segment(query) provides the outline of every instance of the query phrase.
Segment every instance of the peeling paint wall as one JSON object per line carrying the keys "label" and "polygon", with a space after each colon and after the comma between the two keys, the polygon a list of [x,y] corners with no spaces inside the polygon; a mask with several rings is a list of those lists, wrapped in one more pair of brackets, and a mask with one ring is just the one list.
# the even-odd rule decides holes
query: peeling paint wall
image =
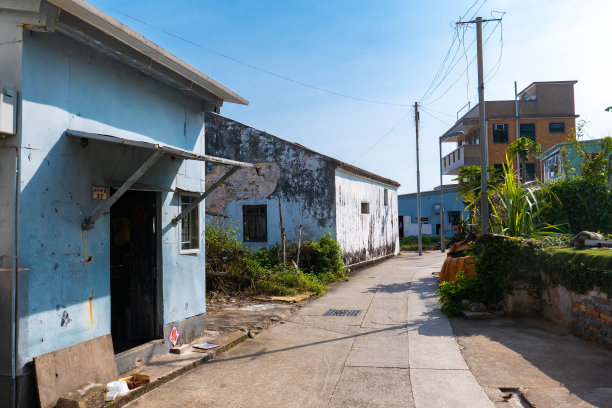
{"label": "peeling paint wall", "polygon": [[[111,180],[125,181],[151,153],[144,150],[92,141],[86,146],[64,134],[66,128],[139,140],[153,141],[204,153],[204,116],[200,103],[61,34],[27,33],[23,40],[23,89],[20,110],[23,125],[20,221],[21,265],[29,270],[20,279],[19,362],[21,366],[36,356],[99,336],[110,333],[110,235],[109,214],[102,216],[91,230],[83,232],[80,226],[84,216],[90,213],[98,201],[92,199],[92,185],[105,186]],[[161,268],[158,272],[159,323],[164,325],[205,313],[205,285],[204,252],[179,256],[179,231],[169,222],[179,211],[178,193],[161,193]],[[141,182],[203,192],[204,168],[199,162],[183,161],[164,156],[142,178]],[[201,248],[204,248],[204,230],[202,226]]]}
{"label": "peeling paint wall", "polygon": [[[381,184],[337,169],[335,173],[336,195],[335,199],[336,207],[336,232],[337,238],[343,250],[345,264],[352,264],[386,255],[399,253],[398,214],[397,188]],[[362,203],[367,203],[369,208],[369,214],[362,213]],[[388,190],[387,206],[384,202],[385,190]]]}
{"label": "peeling paint wall", "polygon": [[[256,164],[254,169],[241,169],[207,198],[206,203],[207,212],[222,214],[235,221],[240,229],[239,235],[242,239],[242,205],[267,205],[267,219],[268,241],[260,243],[248,243],[252,246],[269,246],[281,241],[278,204],[277,197],[281,197],[282,211],[287,240],[297,242],[299,225],[304,225],[303,239],[309,240],[316,239],[328,232],[335,234],[334,173],[336,165],[334,161],[324,156],[266,133],[212,113],[206,113],[206,150],[208,154]],[[226,171],[227,167],[207,164],[206,186],[210,186]]]}

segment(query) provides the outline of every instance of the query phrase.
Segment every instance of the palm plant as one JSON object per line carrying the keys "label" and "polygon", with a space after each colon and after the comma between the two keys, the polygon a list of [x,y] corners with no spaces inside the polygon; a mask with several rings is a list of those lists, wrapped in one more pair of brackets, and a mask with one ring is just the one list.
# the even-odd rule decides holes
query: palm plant
{"label": "palm plant", "polygon": [[538,234],[554,233],[559,232],[558,227],[543,222],[543,213],[554,204],[556,197],[551,193],[540,183],[533,183],[528,186],[521,185],[513,168],[512,161],[506,155],[506,162],[503,168],[502,183],[491,188],[492,193],[489,200],[491,211],[491,225],[496,232],[503,235],[518,237],[532,236]]}

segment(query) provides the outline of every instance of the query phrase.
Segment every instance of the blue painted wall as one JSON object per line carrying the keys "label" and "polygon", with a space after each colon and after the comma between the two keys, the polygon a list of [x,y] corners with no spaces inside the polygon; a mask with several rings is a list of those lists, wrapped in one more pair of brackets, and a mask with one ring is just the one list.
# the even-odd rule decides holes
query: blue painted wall
{"label": "blue painted wall", "polygon": [[[432,228],[433,235],[436,235],[436,224],[440,224],[440,216],[439,211],[434,210],[436,204],[440,204],[440,190],[429,191],[421,192],[421,218],[429,217]],[[457,199],[458,189],[445,188],[444,195],[444,209],[446,214],[445,225],[445,233],[447,237],[453,236],[453,226],[450,224],[448,214],[451,211],[460,211],[463,219],[468,218],[468,213],[465,209],[465,205],[462,201]],[[411,216],[413,224],[416,224],[417,212],[417,200],[416,193],[398,195],[399,216]]]}
{"label": "blue painted wall", "polygon": [[[23,89],[20,113],[23,125],[20,221],[21,266],[30,270],[22,274],[20,283],[19,360],[22,365],[36,356],[110,332],[110,237],[109,214],[102,216],[91,231],[83,232],[80,227],[81,221],[98,202],[92,199],[92,185],[105,186],[107,180],[125,180],[151,153],[147,151],[90,141],[87,147],[64,135],[66,129],[105,134],[139,140],[153,141],[204,153],[204,115],[200,103],[59,33],[28,33],[23,42]],[[162,193],[162,268],[160,280],[160,323],[165,324],[205,313],[204,231],[202,226],[201,253],[179,256],[179,231],[169,222],[179,211],[177,193]],[[163,156],[143,178],[143,182],[196,191],[204,191],[204,169],[202,163],[177,160]],[[66,311],[71,321],[62,327],[61,321]],[[203,205],[200,211],[203,225]]]}

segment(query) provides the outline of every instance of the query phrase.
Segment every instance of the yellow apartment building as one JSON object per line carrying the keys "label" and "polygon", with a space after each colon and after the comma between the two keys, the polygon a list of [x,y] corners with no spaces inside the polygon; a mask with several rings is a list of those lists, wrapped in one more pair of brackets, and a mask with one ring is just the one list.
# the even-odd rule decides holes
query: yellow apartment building
{"label": "yellow apartment building", "polygon": [[[498,168],[504,163],[508,146],[519,137],[527,137],[541,144],[541,152],[545,151],[558,143],[567,141],[571,137],[575,138],[576,118],[574,103],[574,86],[578,81],[533,82],[518,94],[518,115],[517,117],[515,100],[485,101],[485,113],[488,143],[488,164]],[[456,175],[461,165],[480,165],[480,140],[479,111],[477,104],[464,115],[440,137],[440,143],[456,143],[456,149],[442,158],[442,174],[447,175]],[[541,179],[540,166],[534,155],[530,155],[526,165],[527,180]],[[514,168],[518,169],[516,157],[513,157]]]}

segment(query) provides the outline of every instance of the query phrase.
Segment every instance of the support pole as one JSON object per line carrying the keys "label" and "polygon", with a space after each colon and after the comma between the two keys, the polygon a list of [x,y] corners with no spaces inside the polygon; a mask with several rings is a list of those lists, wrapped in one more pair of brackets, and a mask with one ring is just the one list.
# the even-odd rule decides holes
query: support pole
{"label": "support pole", "polygon": [[440,165],[440,238],[441,252],[445,253],[445,225],[444,202],[444,198],[443,194],[444,194],[443,178],[442,155],[442,142],[440,138],[439,140]]}
{"label": "support pole", "polygon": [[226,180],[238,170],[242,167],[239,166],[232,166],[229,170],[203,193],[196,199],[192,201],[190,205],[182,211],[175,217],[172,219],[172,223],[176,224],[183,218],[193,210],[201,202],[217,188]]}
{"label": "support pole", "polygon": [[488,160],[488,139],[485,112],[484,85],[483,62],[482,27],[482,18],[477,16],[476,21],[477,28],[478,76],[479,106],[480,126],[480,142],[481,152],[480,156],[481,168],[481,194],[480,198],[481,208],[481,233],[485,234],[489,233],[489,213],[487,187],[487,180],[488,176],[487,172]]}
{"label": "support pole", "polygon": [[416,137],[416,161],[417,167],[416,171],[417,179],[417,211],[418,233],[418,253],[420,257],[422,254],[422,235],[421,212],[421,207],[420,184],[420,178],[419,155],[419,121],[418,102],[415,102],[415,115]]}
{"label": "support pole", "polygon": [[479,107],[480,138],[481,156],[480,154],[481,176],[481,193],[480,197],[481,209],[481,233],[485,234],[489,233],[489,213],[487,187],[488,171],[487,173],[488,161],[488,131],[486,122],[485,111],[484,86],[483,61],[482,23],[489,21],[501,21],[501,19],[490,19],[484,20],[478,16],[475,20],[456,23],[458,24],[469,24],[476,23],[477,29],[477,45],[478,77]]}
{"label": "support pole", "polygon": [[[516,140],[518,141],[520,137],[519,111],[518,98],[517,87],[517,83],[518,82],[514,81],[515,101],[515,112],[516,118],[515,122],[516,132]],[[518,151],[517,152],[516,158],[517,162],[517,169],[518,179],[519,185],[521,181],[520,168],[520,157]]]}
{"label": "support pole", "polygon": [[153,166],[157,160],[158,160],[163,156],[164,152],[163,150],[155,150],[155,152],[136,170],[111,197],[107,200],[99,203],[94,210],[91,216],[85,218],[82,224],[82,230],[88,230],[92,228],[99,217],[110,209],[113,204],[135,183],[145,174],[147,170]]}

